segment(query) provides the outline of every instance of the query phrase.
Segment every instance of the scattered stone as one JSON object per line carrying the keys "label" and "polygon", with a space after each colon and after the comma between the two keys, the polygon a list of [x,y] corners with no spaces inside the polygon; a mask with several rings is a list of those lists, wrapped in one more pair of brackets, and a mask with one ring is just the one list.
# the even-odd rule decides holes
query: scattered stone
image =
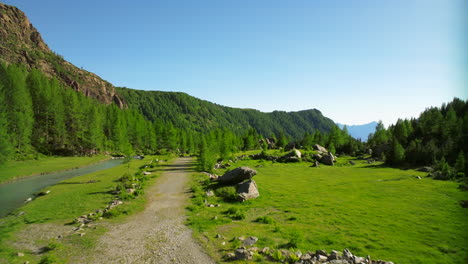
{"label": "scattered stone", "polygon": [[245,180],[249,180],[250,179],[258,173],[254,170],[250,168],[246,167],[238,167],[226,173],[222,176],[216,180],[222,183],[237,183],[241,182]]}
{"label": "scattered stone", "polygon": [[18,252],[17,255],[19,257],[24,257],[24,253],[20,252]]}
{"label": "scattered stone", "polygon": [[261,251],[261,253],[266,254],[266,255],[269,254],[270,250],[270,248],[268,247],[264,247]]}
{"label": "scattered stone", "polygon": [[226,259],[230,260],[235,259],[236,255],[233,253],[227,253],[225,257]]}
{"label": "scattered stone", "polygon": [[213,190],[209,190],[204,194],[208,197],[210,197],[214,196],[214,194]]}
{"label": "scattered stone", "polygon": [[215,216],[211,219],[213,220],[217,220],[218,218],[218,216]]}
{"label": "scattered stone", "polygon": [[79,234],[81,238],[82,237],[86,234],[84,233],[81,233]]}
{"label": "scattered stone", "polygon": [[256,184],[254,180],[249,180],[242,183],[237,184],[236,189],[238,196],[238,197],[242,202],[247,200],[256,198],[260,195]]}
{"label": "scattered stone", "polygon": [[327,256],[327,252],[324,250],[317,250],[315,254],[318,255],[320,255]]}
{"label": "scattered stone", "polygon": [[245,249],[236,249],[234,252],[236,261],[237,260],[251,260],[253,254],[247,250]]}
{"label": "scattered stone", "polygon": [[421,177],[420,176],[416,176],[417,179],[421,180]]}
{"label": "scattered stone", "polygon": [[143,175],[149,175],[153,173],[146,171],[145,171],[144,170]]}
{"label": "scattered stone", "polygon": [[259,238],[255,237],[252,236],[244,240],[243,241],[243,245],[246,246],[251,246],[257,242],[259,240],[257,239]]}
{"label": "scattered stone", "polygon": [[25,203],[31,202],[33,199],[31,197],[27,199],[26,198]]}
{"label": "scattered stone", "polygon": [[48,190],[46,191],[40,192],[36,195],[39,196],[44,196],[50,193],[50,190]]}
{"label": "scattered stone", "polygon": [[316,260],[322,262],[327,261],[328,259],[328,257],[324,255],[316,255]]}
{"label": "scattered stone", "polygon": [[225,243],[224,241],[220,244],[224,246],[225,244],[226,246],[226,241]]}
{"label": "scattered stone", "polygon": [[126,192],[129,194],[133,194],[136,190],[137,189],[130,188],[125,190],[127,191]]}
{"label": "scattered stone", "polygon": [[223,240],[224,238],[222,235],[218,234],[214,237],[220,239],[222,238]]}
{"label": "scattered stone", "polygon": [[217,163],[214,165],[214,169],[224,169],[227,167],[221,163]]}
{"label": "scattered stone", "polygon": [[307,253],[308,254],[305,254],[301,256],[301,260],[305,261],[313,259],[312,258],[312,256],[311,255]]}
{"label": "scattered stone", "polygon": [[355,162],[351,160],[349,160],[349,164],[351,165],[355,165]]}
{"label": "scattered stone", "polygon": [[20,216],[25,215],[25,212],[20,212],[20,214],[19,212],[17,216]]}
{"label": "scattered stone", "polygon": [[221,204],[216,204],[215,207],[221,207]]}

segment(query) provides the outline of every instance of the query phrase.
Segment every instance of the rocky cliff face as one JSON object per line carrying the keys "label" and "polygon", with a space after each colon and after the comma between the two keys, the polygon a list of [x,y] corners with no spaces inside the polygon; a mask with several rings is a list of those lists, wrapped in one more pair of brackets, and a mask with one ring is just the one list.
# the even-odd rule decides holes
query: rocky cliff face
{"label": "rocky cliff face", "polygon": [[125,102],[116,92],[113,85],[90,72],[81,69],[66,61],[60,56],[51,51],[48,46],[44,42],[40,34],[34,27],[24,13],[18,8],[0,3],[0,61],[7,63],[18,63],[26,65],[29,68],[36,68],[40,70],[50,77],[55,77],[64,84],[88,96],[96,99],[104,103],[109,104],[113,102],[122,108],[126,106]]}

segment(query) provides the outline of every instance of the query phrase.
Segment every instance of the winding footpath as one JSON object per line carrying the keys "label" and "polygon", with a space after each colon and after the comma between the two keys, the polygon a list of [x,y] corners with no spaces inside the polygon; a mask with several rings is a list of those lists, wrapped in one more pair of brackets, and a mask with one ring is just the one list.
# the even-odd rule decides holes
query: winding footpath
{"label": "winding footpath", "polygon": [[184,208],[187,202],[189,195],[187,186],[190,174],[193,170],[192,158],[178,158],[170,165],[165,166],[163,174],[157,179],[155,184],[145,191],[151,195],[146,209],[142,212],[130,217],[125,223],[110,226],[110,230],[98,240],[95,253],[91,257],[89,263],[177,263],[183,264],[190,263],[210,264],[214,262],[204,253],[202,249],[194,240],[190,229],[184,225],[185,217]]}

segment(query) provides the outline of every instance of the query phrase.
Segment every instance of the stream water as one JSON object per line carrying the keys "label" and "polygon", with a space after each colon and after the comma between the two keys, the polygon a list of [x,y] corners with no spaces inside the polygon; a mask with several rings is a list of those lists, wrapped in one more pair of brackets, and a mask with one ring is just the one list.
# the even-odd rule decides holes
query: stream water
{"label": "stream water", "polygon": [[55,184],[61,181],[71,178],[114,167],[122,163],[123,160],[117,159],[115,160],[108,160],[84,167],[76,169],[60,172],[44,174],[25,178],[1,185],[0,186],[0,217],[3,217],[24,204],[27,199],[31,197],[33,198],[37,192],[44,188]]}

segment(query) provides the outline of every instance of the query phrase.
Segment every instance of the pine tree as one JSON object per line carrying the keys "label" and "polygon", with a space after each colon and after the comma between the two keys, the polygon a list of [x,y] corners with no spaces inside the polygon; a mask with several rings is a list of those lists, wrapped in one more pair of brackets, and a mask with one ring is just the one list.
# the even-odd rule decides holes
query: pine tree
{"label": "pine tree", "polygon": [[10,141],[10,137],[7,132],[8,128],[8,125],[4,107],[4,95],[3,86],[0,82],[0,165],[4,163],[10,158],[12,154],[12,149],[13,151]]}

